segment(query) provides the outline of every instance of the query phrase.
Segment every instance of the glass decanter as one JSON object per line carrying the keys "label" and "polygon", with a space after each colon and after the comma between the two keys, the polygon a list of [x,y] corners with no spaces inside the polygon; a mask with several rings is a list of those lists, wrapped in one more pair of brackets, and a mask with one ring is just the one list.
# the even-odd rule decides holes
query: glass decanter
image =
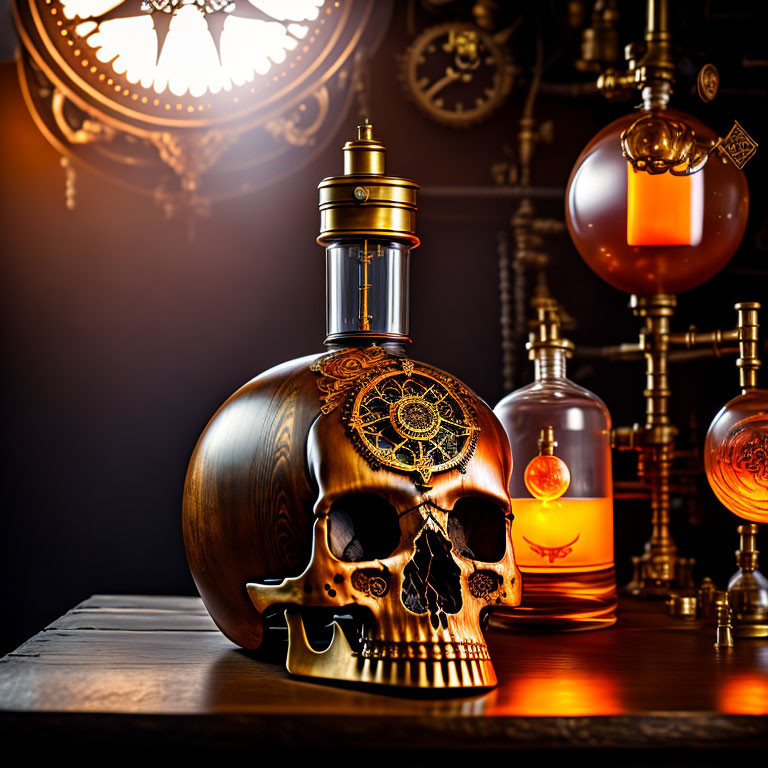
{"label": "glass decanter", "polygon": [[610,415],[604,403],[594,394],[566,379],[566,360],[574,345],[560,337],[560,322],[556,302],[547,300],[539,302],[537,328],[527,347],[535,365],[535,381],[504,397],[494,409],[509,437],[513,458],[510,492],[515,519],[512,528],[516,559],[523,576],[523,601],[519,608],[495,612],[491,621],[499,625],[537,629],[586,630],[606,627],[614,624],[617,599],[613,544],[613,514]]}

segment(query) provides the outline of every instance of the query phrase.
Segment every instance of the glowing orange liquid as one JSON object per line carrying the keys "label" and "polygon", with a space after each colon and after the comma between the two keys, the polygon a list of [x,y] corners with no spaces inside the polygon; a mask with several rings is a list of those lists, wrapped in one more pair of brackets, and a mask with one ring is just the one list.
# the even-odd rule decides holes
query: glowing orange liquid
{"label": "glowing orange liquid", "polygon": [[637,172],[627,163],[627,244],[631,246],[660,246],[671,245],[698,246],[701,241],[704,212],[704,174],[680,176],[669,173],[654,175],[644,172]]}
{"label": "glowing orange liquid", "polygon": [[617,598],[613,552],[613,505],[611,497],[574,499],[566,498],[546,502],[530,498],[512,499],[513,514],[512,535],[516,562],[522,573],[523,595],[520,608],[495,611],[490,621],[497,625],[519,628],[574,630],[593,629],[612,625],[616,619]]}
{"label": "glowing orange liquid", "polygon": [[512,531],[515,559],[522,571],[535,570],[539,572],[581,572],[608,568],[614,566],[613,549],[613,510],[612,497],[599,498],[573,499],[564,498],[547,502],[529,498],[512,499],[513,520]]}

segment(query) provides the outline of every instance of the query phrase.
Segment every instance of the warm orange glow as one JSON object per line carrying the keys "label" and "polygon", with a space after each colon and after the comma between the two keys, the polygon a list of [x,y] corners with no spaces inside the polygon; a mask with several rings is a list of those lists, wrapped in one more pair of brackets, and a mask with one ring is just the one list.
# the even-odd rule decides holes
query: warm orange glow
{"label": "warm orange glow", "polygon": [[627,245],[639,246],[672,245],[696,246],[701,242],[703,225],[704,177],[700,172],[682,177],[670,173],[652,174],[642,171],[636,171],[627,162]]}
{"label": "warm orange glow", "polygon": [[566,717],[615,715],[624,713],[616,681],[609,676],[592,673],[564,672],[516,677],[499,691],[497,704],[493,712],[516,716],[553,716]]}
{"label": "warm orange glow", "polygon": [[[127,78],[128,82],[161,94],[167,91],[178,97],[188,94],[196,98],[241,86],[267,74],[275,64],[281,64],[308,34],[310,27],[303,22],[316,20],[325,0],[246,0],[248,4],[272,19],[255,19],[238,16],[236,9],[225,16],[223,10],[215,11],[223,21],[217,45],[208,22],[209,15],[199,3],[180,2],[170,11],[171,17],[167,36],[162,43],[153,22],[151,4],[148,12],[142,11],[138,0],[61,0],[64,16],[73,22],[81,20],[73,30],[90,46],[99,62]],[[95,20],[101,13],[131,1],[135,3],[135,14],[99,22]]]}
{"label": "warm orange glow", "polygon": [[720,691],[719,702],[720,710],[728,714],[751,715],[768,715],[768,675],[761,675],[753,673],[740,673],[725,682]]}
{"label": "warm orange glow", "polygon": [[611,497],[579,499],[562,499],[547,502],[526,498],[513,499],[512,507],[515,518],[512,527],[513,540],[516,562],[523,572],[528,569],[538,572],[581,572],[613,567],[613,506]]}
{"label": "warm orange glow", "polygon": [[551,455],[540,455],[533,458],[526,468],[524,474],[524,482],[529,492],[537,499],[541,501],[551,501],[557,499],[564,494],[570,483],[570,472],[565,462],[557,456]]}

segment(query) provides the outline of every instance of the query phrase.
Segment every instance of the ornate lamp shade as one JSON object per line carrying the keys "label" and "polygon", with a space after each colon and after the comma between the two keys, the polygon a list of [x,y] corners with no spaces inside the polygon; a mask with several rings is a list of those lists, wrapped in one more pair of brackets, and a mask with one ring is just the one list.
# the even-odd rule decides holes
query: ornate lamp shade
{"label": "ornate lamp shade", "polygon": [[716,274],[731,259],[743,236],[748,214],[748,190],[733,135],[721,143],[713,131],[690,115],[671,109],[630,114],[611,123],[592,139],[577,160],[568,183],[566,198],[566,222],[577,250],[592,270],[617,289],[640,295],[683,292],[698,286]]}
{"label": "ornate lamp shade", "polygon": [[148,179],[170,168],[165,184],[191,195],[204,192],[209,198],[250,191],[262,181],[303,165],[334,134],[349,105],[356,80],[356,68],[376,44],[391,10],[391,3],[368,0],[15,0],[15,18],[24,47],[18,69],[28,105],[41,131],[63,153],[140,188],[158,190]]}

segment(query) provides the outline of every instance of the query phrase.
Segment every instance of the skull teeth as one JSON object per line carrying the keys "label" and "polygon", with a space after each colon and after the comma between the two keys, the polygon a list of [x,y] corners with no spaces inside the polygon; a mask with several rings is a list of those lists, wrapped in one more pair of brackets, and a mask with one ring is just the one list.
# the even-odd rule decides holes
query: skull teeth
{"label": "skull teeth", "polygon": [[408,659],[437,661],[444,660],[490,660],[490,656],[486,645],[472,642],[399,642],[362,639],[358,653],[362,658],[371,659],[387,659],[391,660]]}
{"label": "skull teeth", "polygon": [[333,639],[325,651],[315,651],[309,646],[301,614],[295,609],[286,609],[285,615],[289,633],[289,645],[286,664],[288,672],[302,676],[328,678],[362,683],[427,688],[488,688],[496,685],[496,678],[485,644],[471,642],[396,642],[362,639],[357,651],[353,650],[340,627],[335,623]]}

